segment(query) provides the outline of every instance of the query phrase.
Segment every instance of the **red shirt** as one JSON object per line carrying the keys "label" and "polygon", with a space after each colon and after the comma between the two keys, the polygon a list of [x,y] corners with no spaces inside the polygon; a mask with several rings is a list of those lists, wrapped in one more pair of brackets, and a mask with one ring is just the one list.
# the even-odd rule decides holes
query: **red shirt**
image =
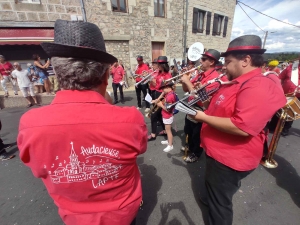
{"label": "red shirt", "polygon": [[123,79],[125,73],[123,67],[120,65],[116,66],[118,67],[112,67],[111,72],[111,74],[113,79],[113,83],[120,83]]}
{"label": "red shirt", "polygon": [[275,69],[269,69],[268,67],[267,71],[271,71],[276,72],[279,76],[280,72],[280,69],[277,67],[273,68]]}
{"label": "red shirt", "polygon": [[247,171],[257,167],[262,157],[263,149],[263,144],[266,136],[263,130],[268,121],[275,113],[275,112],[286,104],[286,99],[283,93],[281,86],[268,77],[264,77],[261,73],[261,69],[255,69],[250,72],[243,75],[235,79],[236,84],[226,85],[222,86],[212,99],[208,108],[205,112],[208,115],[226,118],[230,118],[233,124],[240,129],[249,134],[248,137],[239,136],[226,133],[216,129],[204,123],[201,132],[201,146],[205,149],[207,154],[216,160],[225,165],[239,171]]}
{"label": "red shirt", "polygon": [[297,86],[291,81],[292,69],[292,64],[291,64],[285,68],[279,75],[279,79],[281,79],[282,83],[282,87],[285,94],[292,93],[294,92]]}
{"label": "red shirt", "polygon": [[172,78],[172,75],[168,72],[161,72],[159,71],[157,75],[155,81],[156,79],[156,83],[155,90],[158,92],[163,92],[161,91],[163,90],[159,89],[163,80],[166,80]]}
{"label": "red shirt", "polygon": [[[35,176],[42,179],[50,195],[59,209],[59,213],[66,224],[83,224],[96,225],[100,224],[117,225],[130,224],[136,215],[142,198],[141,179],[136,161],[136,157],[146,151],[147,145],[147,128],[141,113],[133,107],[120,107],[109,104],[100,94],[94,91],[75,91],[65,90],[57,93],[51,105],[30,110],[22,116],[19,127],[18,144],[21,160],[30,168]],[[47,120],[42,117],[36,117],[36,115],[44,115]]]}
{"label": "red shirt", "polygon": [[[143,63],[144,64],[138,65],[137,66],[135,73],[136,74],[141,74],[145,71],[148,71],[149,70],[149,66],[148,68],[147,64]],[[142,76],[136,78],[136,82],[138,82],[142,80]]]}
{"label": "red shirt", "polygon": [[[176,95],[174,91],[171,91],[165,95],[165,103],[166,105],[171,104],[176,102]],[[164,119],[168,119],[172,117],[173,115],[174,107],[171,111],[167,111],[163,109],[162,110],[162,116]]]}
{"label": "red shirt", "polygon": [[[153,72],[152,68],[151,70],[147,71],[150,73],[154,73],[152,75],[152,79],[155,80],[158,74],[158,70],[157,70]],[[150,81],[149,89],[153,91],[155,90],[155,85],[151,82]]]}
{"label": "red shirt", "polygon": [[12,64],[10,62],[6,62],[3,64],[0,63],[0,74],[3,76],[9,76],[11,73],[11,71],[13,68]]}

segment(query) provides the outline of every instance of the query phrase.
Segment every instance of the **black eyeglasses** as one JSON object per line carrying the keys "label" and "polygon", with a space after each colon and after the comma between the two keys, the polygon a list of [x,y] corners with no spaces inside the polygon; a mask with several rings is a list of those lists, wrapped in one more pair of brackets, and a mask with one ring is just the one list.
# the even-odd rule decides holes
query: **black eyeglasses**
{"label": "black eyeglasses", "polygon": [[200,59],[204,62],[209,59],[205,57],[203,57]]}

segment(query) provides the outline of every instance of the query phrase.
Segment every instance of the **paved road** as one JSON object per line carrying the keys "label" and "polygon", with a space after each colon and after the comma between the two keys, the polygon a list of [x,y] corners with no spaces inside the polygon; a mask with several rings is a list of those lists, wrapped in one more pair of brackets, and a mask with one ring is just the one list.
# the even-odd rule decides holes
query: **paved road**
{"label": "paved road", "polygon": [[[147,152],[137,159],[142,176],[144,199],[144,205],[138,214],[137,225],[161,225],[165,224],[176,225],[200,225],[205,224],[207,209],[199,203],[198,198],[203,186],[204,162],[203,156],[198,163],[188,164],[183,162],[180,150],[184,136],[183,131],[184,115],[177,113],[176,120],[177,133],[174,130],[174,150],[167,154],[162,151],[163,147],[160,142],[164,137],[160,137],[154,142],[149,143]],[[300,179],[299,175],[300,171],[300,122],[296,121],[291,131],[291,135],[281,139],[275,157],[280,166],[276,169],[266,169],[260,166],[242,182],[242,186],[234,198],[234,225],[296,225],[300,224]],[[57,213],[57,209],[42,183],[39,179],[34,178],[30,170],[17,157],[9,161],[0,161],[0,225],[30,225],[39,224],[56,225],[63,224]],[[1,136],[6,143],[15,142],[18,132],[18,124],[21,116],[28,109],[20,108],[0,110],[0,115],[3,125]],[[136,105],[135,92],[126,92],[126,105]],[[16,146],[9,151],[19,154]],[[150,121],[146,119],[147,124],[150,129]],[[182,92],[178,92],[182,97]]]}

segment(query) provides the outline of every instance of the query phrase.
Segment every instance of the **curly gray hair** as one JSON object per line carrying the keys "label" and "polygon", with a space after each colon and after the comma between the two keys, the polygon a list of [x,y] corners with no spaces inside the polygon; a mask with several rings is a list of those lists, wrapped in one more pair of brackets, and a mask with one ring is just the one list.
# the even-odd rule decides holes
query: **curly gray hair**
{"label": "curly gray hair", "polygon": [[86,59],[58,57],[52,57],[51,62],[61,88],[68,90],[90,90],[100,85],[103,81],[104,74],[105,74],[109,67],[109,64],[106,64]]}

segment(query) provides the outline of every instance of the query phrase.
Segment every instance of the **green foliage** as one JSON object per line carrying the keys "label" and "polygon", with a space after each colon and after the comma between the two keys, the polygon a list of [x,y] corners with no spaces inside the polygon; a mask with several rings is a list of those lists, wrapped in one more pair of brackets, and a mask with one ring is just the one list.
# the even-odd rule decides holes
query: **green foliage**
{"label": "green foliage", "polygon": [[298,52],[282,52],[278,53],[265,53],[264,56],[265,60],[269,61],[273,60],[277,60],[281,62],[283,62],[291,60],[299,59],[300,55],[300,53]]}

